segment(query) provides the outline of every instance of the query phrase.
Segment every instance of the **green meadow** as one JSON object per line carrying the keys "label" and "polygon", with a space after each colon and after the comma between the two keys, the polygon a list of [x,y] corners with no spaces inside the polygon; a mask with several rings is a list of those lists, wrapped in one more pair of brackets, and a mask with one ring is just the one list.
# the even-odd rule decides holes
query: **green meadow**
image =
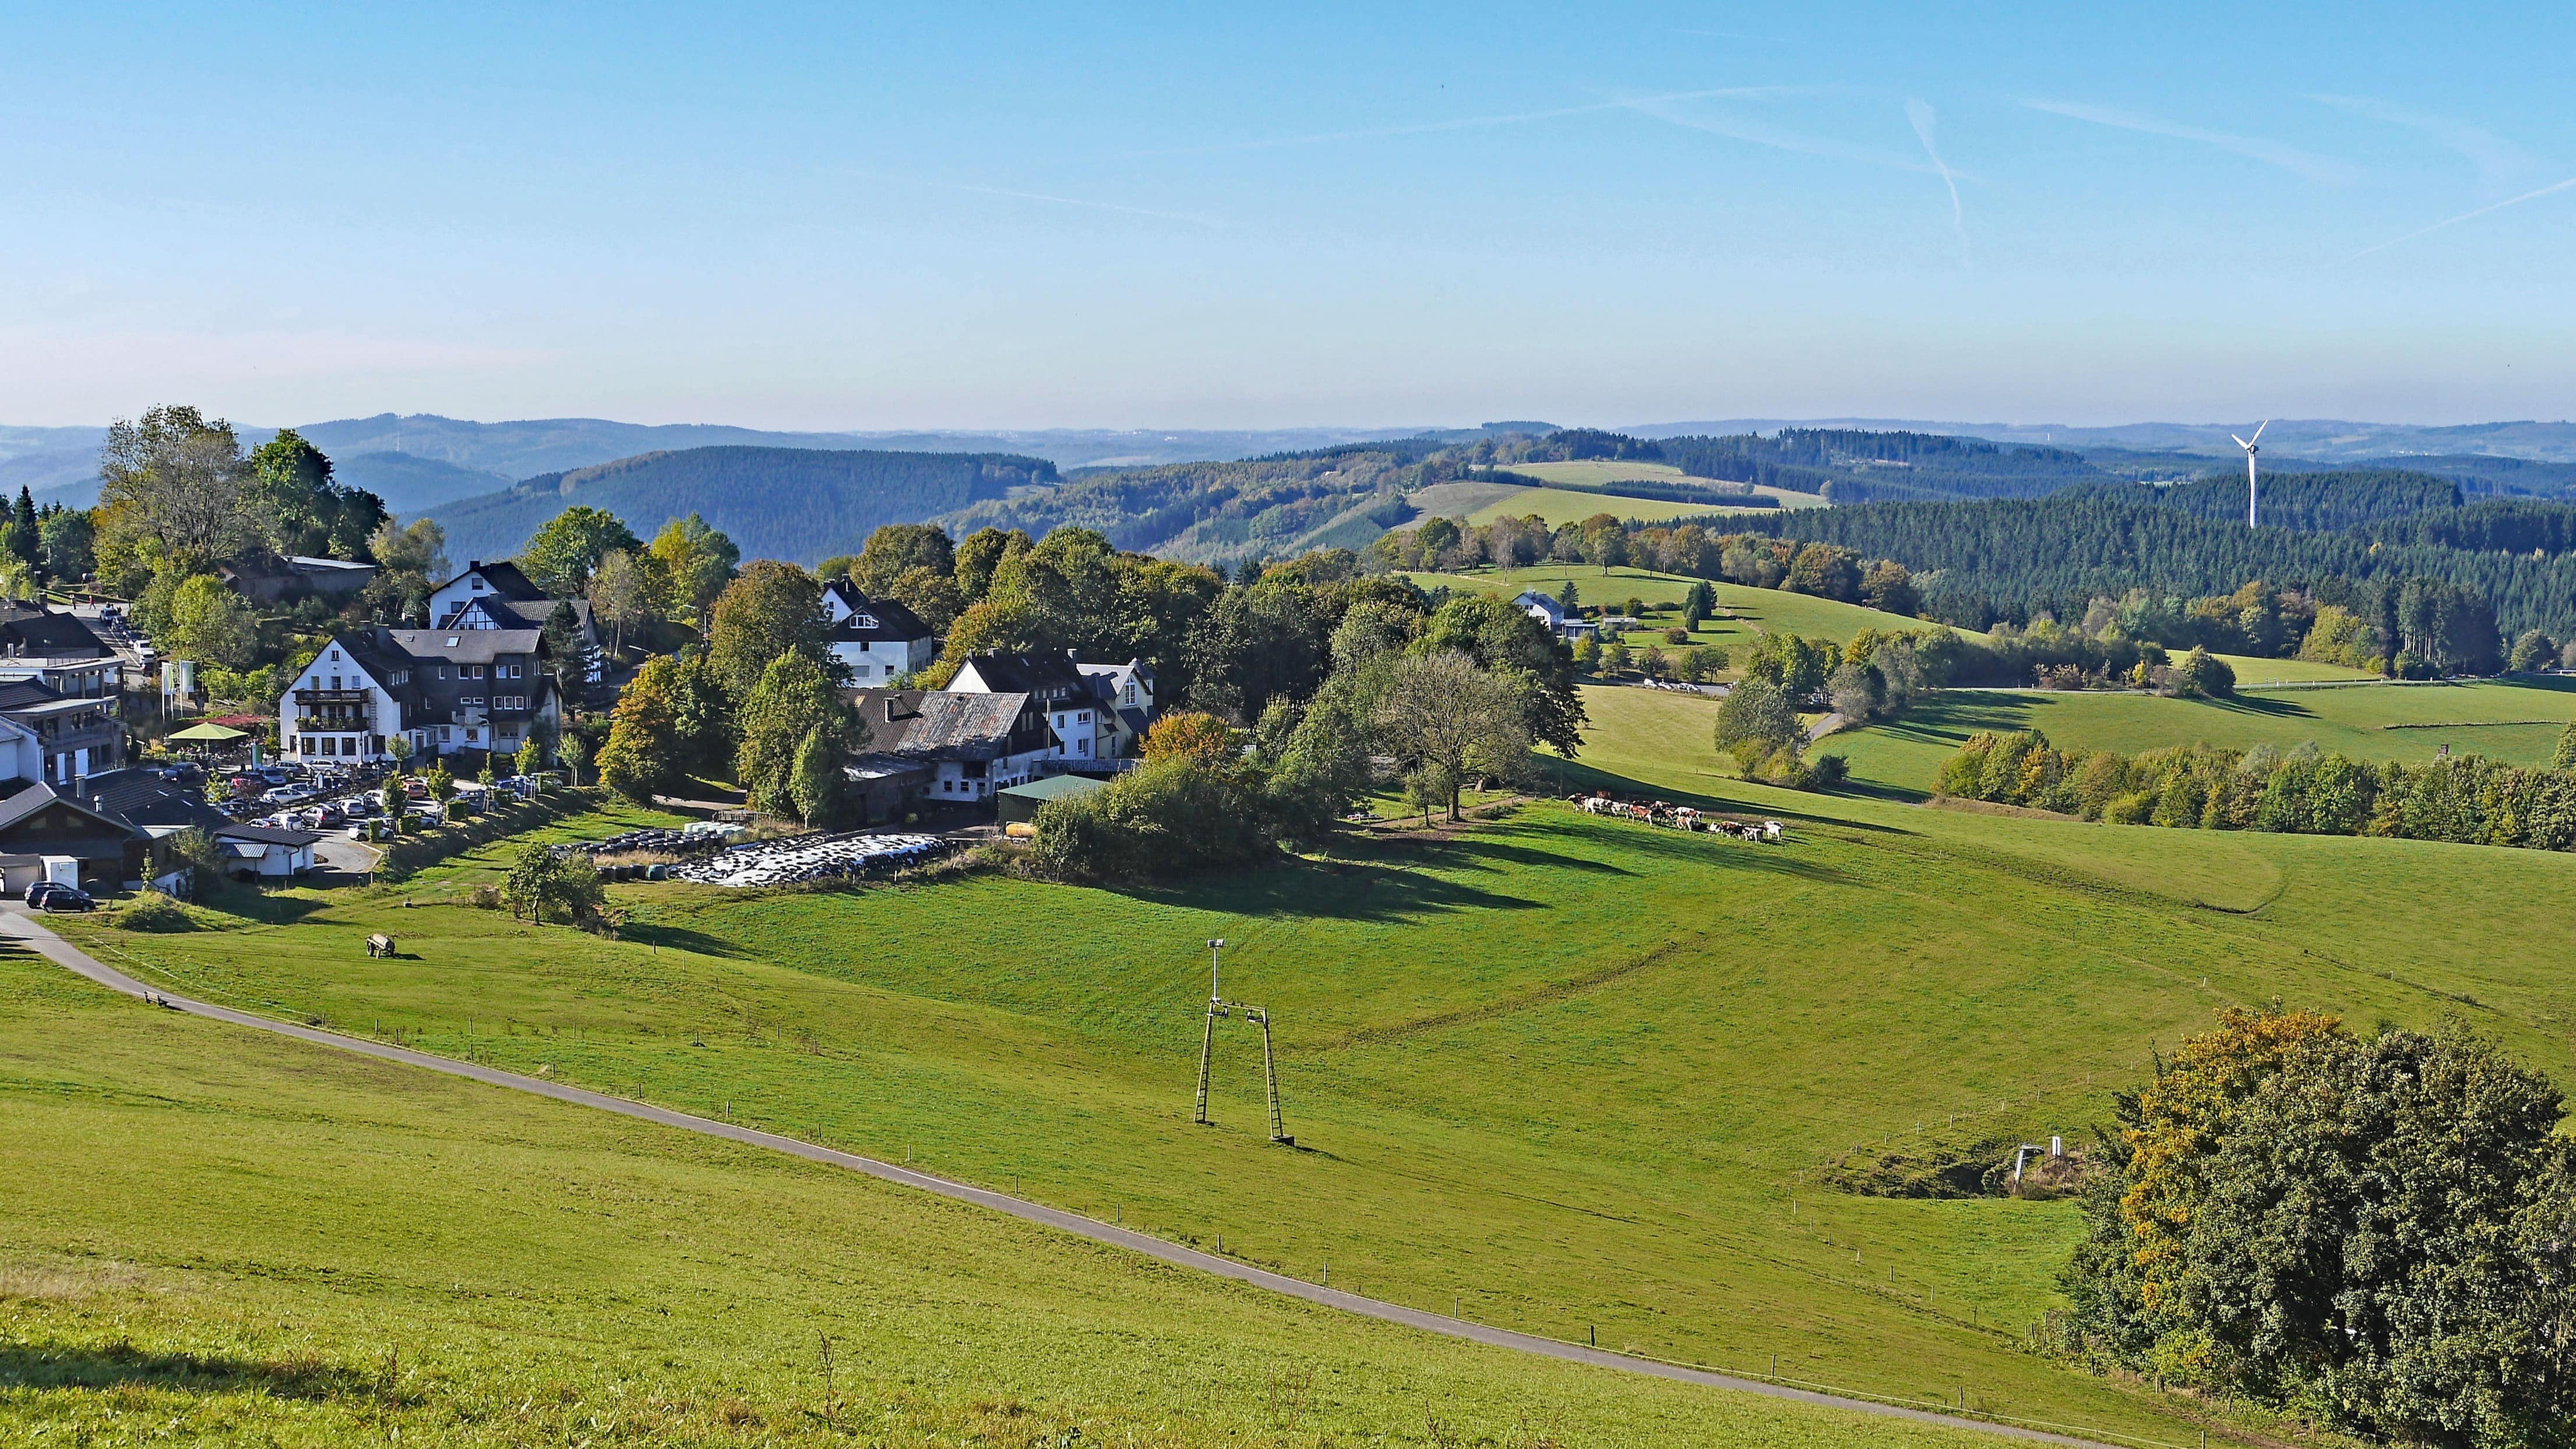
{"label": "green meadow", "polygon": [[[1508,470],[1552,482],[1575,483],[1591,486],[1608,486],[1627,481],[1644,481],[1688,484],[1707,481],[1693,478],[1672,465],[1650,462],[1595,459],[1511,464]],[[1758,485],[1755,490],[1789,508],[1823,507],[1828,505],[1821,495]]]}
{"label": "green meadow", "polygon": [[176,1015],[96,991],[30,953],[0,954],[0,1175],[0,1439],[12,1444],[338,1446],[361,1442],[471,1446],[828,1444],[1033,1446],[1414,1443],[1844,1446],[1969,1444],[1971,1435],[1553,1363],[1352,1319],[823,1166]]}
{"label": "green meadow", "polygon": [[1640,498],[1553,488],[1524,488],[1483,505],[1466,518],[1471,525],[1483,525],[1502,517],[1523,518],[1535,516],[1554,529],[1604,513],[1629,522],[1711,521],[1722,516],[1752,511],[1751,506],[1732,506],[1699,502]]}
{"label": "green meadow", "polygon": [[2528,767],[2548,764],[2562,731],[2576,718],[2576,679],[2524,678],[2450,684],[2380,685],[2245,692],[2230,700],[2191,700],[2116,693],[1960,691],[1934,697],[1896,723],[1838,735],[1828,747],[1846,755],[1860,778],[1916,794],[1930,792],[1942,762],[1972,733],[2037,728],[2061,749],[2109,750],[2125,754],[2198,743],[2241,749],[2264,743],[2286,750],[2307,742],[2357,760],[2424,762],[2446,748],[2454,755],[2473,753]]}
{"label": "green meadow", "polygon": [[[1694,634],[1696,644],[1738,645],[1769,631],[1846,643],[1866,627],[1886,632],[1919,631],[1935,627],[1925,621],[1820,597],[1722,582],[1710,582],[1721,611]],[[1678,608],[1696,579],[1623,566],[1606,570],[1582,564],[1556,563],[1509,569],[1487,569],[1458,574],[1415,572],[1409,576],[1423,589],[1515,593],[1531,588],[1556,596],[1569,579],[1576,586],[1581,604],[1621,606],[1633,596],[1651,607]],[[1680,624],[1677,614],[1651,621],[1658,628]],[[1659,642],[1632,635],[1631,643]]]}
{"label": "green meadow", "polygon": [[[735,893],[677,884],[612,888],[633,919],[615,943],[467,905],[505,853],[488,847],[393,888],[272,894],[209,929],[161,937],[66,925],[107,960],[179,990],[766,1126],[1002,1188],[1347,1288],[1529,1331],[1741,1370],[1900,1398],[1968,1400],[1989,1412],[2182,1442],[2187,1404],[2057,1368],[2021,1346],[2082,1226],[2067,1202],[1883,1197],[1838,1189],[1889,1158],[1982,1160],[2053,1133],[2081,1143],[2149,1057],[2227,1005],[2287,999],[2367,1020],[2424,1021],[2457,1010],[2563,1073],[2576,991],[2555,964],[2576,863],[2560,856],[2395,842],[2129,829],[1920,809],[1889,790],[1826,796],[1773,791],[1719,774],[1708,742],[1710,700],[1642,689],[1595,689],[1591,745],[1548,788],[1605,787],[1774,815],[1791,823],[1789,844],[1754,848],[1584,816],[1546,799],[1439,839],[1362,838],[1326,856],[1232,878],[1134,892],[1047,886],[995,872],[861,891]],[[1230,945],[1224,992],[1274,1011],[1291,1151],[1263,1141],[1257,1038],[1235,1022],[1221,1036],[1214,1130],[1189,1124],[1209,937]],[[2439,897],[2447,931],[2390,934],[2379,919],[2406,892]],[[963,1338],[943,1369],[953,1383],[1022,1381]],[[1089,1399],[1122,1413],[1161,1413],[1164,1402],[1115,1385]],[[76,1252],[71,1240],[17,1228],[20,1255]],[[402,958],[369,962],[360,943],[374,929],[398,936]],[[605,809],[574,828],[605,835],[642,817]],[[1756,602],[1847,608],[1749,589]]]}

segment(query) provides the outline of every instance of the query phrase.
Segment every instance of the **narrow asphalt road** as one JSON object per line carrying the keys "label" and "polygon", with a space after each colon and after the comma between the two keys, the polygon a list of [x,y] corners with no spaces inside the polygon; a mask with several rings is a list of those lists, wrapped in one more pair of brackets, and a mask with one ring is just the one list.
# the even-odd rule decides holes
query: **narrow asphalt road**
{"label": "narrow asphalt road", "polygon": [[1033,1202],[894,1164],[767,1132],[480,1065],[247,1013],[162,992],[104,964],[70,944],[13,901],[0,908],[0,932],[99,985],[159,1006],[326,1047],[433,1071],[788,1154],[966,1202],[1091,1240],[1342,1311],[1495,1347],[1789,1401],[2081,1449],[2115,1449],[2101,1441],[2009,1424],[1849,1398],[1650,1360],[1503,1329],[1335,1290]]}

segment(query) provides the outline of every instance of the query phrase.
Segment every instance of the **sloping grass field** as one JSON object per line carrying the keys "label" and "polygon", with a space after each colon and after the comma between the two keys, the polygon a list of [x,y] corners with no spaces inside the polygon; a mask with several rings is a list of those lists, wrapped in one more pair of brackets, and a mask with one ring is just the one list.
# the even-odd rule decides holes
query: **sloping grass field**
{"label": "sloping grass field", "polygon": [[[1578,483],[1590,486],[1608,486],[1627,481],[1642,481],[1688,483],[1709,481],[1695,479],[1670,465],[1650,462],[1610,460],[1561,461],[1511,464],[1508,470],[1554,482]],[[1821,495],[1754,484],[1756,492],[1774,498],[1784,507],[1803,508],[1829,506]]]}
{"label": "sloping grass field", "polygon": [[1549,488],[1525,488],[1483,505],[1467,516],[1469,524],[1482,525],[1503,517],[1520,518],[1536,516],[1553,529],[1606,513],[1627,522],[1651,523],[1697,520],[1726,530],[1714,521],[1725,516],[1757,510],[1754,505],[1725,505],[1700,502],[1644,498]]}
{"label": "sloping grass field", "polygon": [[1542,1361],[1370,1323],[1076,1241],[990,1213],[782,1156],[183,1017],[93,990],[39,957],[0,953],[0,1111],[0,1440],[13,1444],[351,1445],[1188,1445],[1377,1442],[1963,1446],[1971,1435]]}
{"label": "sloping grass field", "polygon": [[[2180,1403],[2061,1370],[2021,1348],[2081,1227],[2069,1203],[1873,1197],[1824,1188],[1828,1165],[1991,1153],[2105,1122],[2108,1093],[2223,1005],[2281,998],[2369,1020],[2425,1021],[2458,1010],[2564,1075],[2576,988],[2557,967],[2576,862],[2562,856],[2417,844],[2114,828],[1923,810],[1885,798],[1779,793],[1716,775],[1705,699],[1623,688],[1589,691],[1594,743],[1550,788],[1607,787],[1760,812],[1791,822],[1789,845],[1747,848],[1532,804],[1496,823],[1431,840],[1361,839],[1330,856],[1241,877],[1135,892],[1056,888],[997,874],[861,892],[734,893],[676,884],[614,888],[635,919],[616,943],[462,904],[501,868],[497,847],[431,870],[404,888],[274,895],[230,928],[159,937],[72,926],[106,960],[177,989],[778,1129],[1000,1187],[1339,1286],[1520,1329],[1724,1367],[1861,1390],[2183,1443]],[[1214,1130],[1189,1125],[1208,937],[1230,940],[1225,995],[1275,1012],[1291,1151],[1263,1141],[1256,1039],[1232,1022],[1221,1039]],[[968,1332],[935,1357],[961,1397],[999,1383],[1056,1411],[1062,1382],[1024,1378]],[[232,1112],[146,1085],[132,1108],[183,1135]],[[13,1219],[8,1250],[24,1258],[83,1251],[54,1213]],[[2444,930],[2389,933],[2381,918],[2401,899],[2438,903]],[[1121,1379],[1082,1401],[1146,1415],[1168,1404]],[[359,943],[373,929],[397,935],[404,957],[370,963]],[[254,1176],[293,1133],[223,1158]],[[606,810],[580,828],[604,835],[635,820]],[[1017,1289],[972,1290],[1004,1318]],[[359,1113],[388,1132],[408,1114]]]}
{"label": "sloping grass field", "polygon": [[2576,679],[2522,678],[2433,685],[2378,685],[2243,693],[2231,700],[2185,700],[2133,694],[1957,691],[1934,698],[1893,724],[1838,735],[1829,747],[1848,756],[1856,776],[1905,791],[1930,792],[1942,763],[1971,733],[2038,728],[2060,748],[2134,753],[2197,742],[2240,749],[2266,743],[2286,751],[2308,741],[2356,760],[2424,762],[2446,747],[2453,755],[2474,753],[2528,767],[2548,764],[2560,735],[2576,716]]}

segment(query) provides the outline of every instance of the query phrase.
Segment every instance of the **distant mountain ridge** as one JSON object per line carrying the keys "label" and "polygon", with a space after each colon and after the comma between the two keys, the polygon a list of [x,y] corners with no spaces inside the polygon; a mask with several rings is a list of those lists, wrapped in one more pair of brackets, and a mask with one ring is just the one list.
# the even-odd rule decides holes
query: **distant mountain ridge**
{"label": "distant mountain ridge", "polygon": [[[2424,458],[2451,456],[2513,458],[2552,463],[2576,463],[2576,421],[2517,421],[2439,426],[2368,423],[2340,420],[2274,419],[2261,440],[2266,455],[2342,464],[2372,462],[2399,467]],[[1635,425],[1617,431],[1648,439],[1707,433],[1775,432],[1783,428],[1919,432],[2070,449],[2120,448],[2142,452],[2196,453],[2216,457],[2240,456],[2230,435],[2249,435],[2256,421],[2193,424],[2153,422],[2096,427],[1879,418],[1794,419],[1739,418],[1730,420]]]}
{"label": "distant mountain ridge", "polygon": [[719,446],[655,452],[533,477],[504,490],[439,505],[427,511],[445,530],[450,561],[510,557],[546,522],[568,506],[585,505],[613,512],[646,539],[668,520],[696,512],[735,541],[747,558],[769,557],[810,565],[836,553],[856,553],[870,531],[886,523],[915,521],[1058,481],[1054,463],[1020,455]]}

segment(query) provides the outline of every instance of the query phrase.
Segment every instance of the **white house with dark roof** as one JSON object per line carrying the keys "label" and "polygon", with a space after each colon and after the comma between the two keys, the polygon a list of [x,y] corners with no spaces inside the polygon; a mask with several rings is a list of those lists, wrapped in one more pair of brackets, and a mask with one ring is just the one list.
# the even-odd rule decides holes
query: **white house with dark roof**
{"label": "white house with dark roof", "polygon": [[898,600],[868,596],[845,577],[830,580],[824,585],[822,604],[830,620],[829,649],[849,669],[851,681],[860,688],[881,687],[927,667],[937,656],[937,637],[924,621]]}
{"label": "white house with dark roof", "polygon": [[577,622],[577,632],[583,647],[582,678],[587,683],[599,683],[605,676],[606,659],[601,650],[590,604],[584,600],[558,600],[545,594],[513,562],[486,563],[478,560],[432,593],[429,612],[435,629],[449,631],[542,629],[559,604],[570,603]]}
{"label": "white house with dark roof", "polygon": [[1142,741],[1155,716],[1155,675],[1139,658],[1120,665],[1079,663],[1075,665],[1100,702],[1094,754],[1100,758],[1133,757],[1141,752]]}
{"label": "white house with dark roof", "polygon": [[373,628],[336,635],[280,697],[280,750],[300,760],[379,760],[387,757],[389,740],[402,737],[415,755],[445,755],[462,750],[514,753],[533,732],[549,732],[560,718],[541,631],[531,628],[431,630]]}
{"label": "white house with dark roof", "polygon": [[551,602],[516,564],[505,560],[491,563],[475,560],[470,562],[467,569],[440,585],[431,593],[429,614],[433,627],[446,628],[455,623],[468,606],[489,598],[520,603]]}
{"label": "white house with dark roof", "polygon": [[1551,595],[1535,590],[1525,590],[1515,598],[1514,605],[1545,625],[1553,637],[1568,640],[1591,636],[1597,627],[1591,622],[1575,615]]}
{"label": "white house with dark roof", "polygon": [[968,658],[948,687],[951,692],[981,694],[1026,694],[1032,708],[1044,714],[1054,737],[1051,753],[1057,759],[1080,762],[1100,759],[1101,718],[1105,706],[1069,650],[1064,653],[980,654]]}

